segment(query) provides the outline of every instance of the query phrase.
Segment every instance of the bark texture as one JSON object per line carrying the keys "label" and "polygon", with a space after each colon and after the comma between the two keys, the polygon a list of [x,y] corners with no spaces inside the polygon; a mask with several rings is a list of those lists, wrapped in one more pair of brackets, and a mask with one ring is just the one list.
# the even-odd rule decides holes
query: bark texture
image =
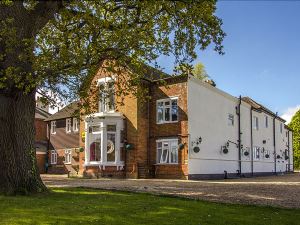
{"label": "bark texture", "polygon": [[34,127],[35,101],[34,92],[26,96],[20,93],[13,98],[1,95],[0,96],[0,177],[0,191],[9,194],[25,194],[45,191],[46,189],[38,173],[35,154],[34,137]]}
{"label": "bark texture", "polygon": [[[11,5],[0,5],[0,22],[3,23],[9,20],[11,21],[11,30],[15,29],[15,35],[11,36],[5,36],[5,33],[0,34],[0,50],[3,55],[0,59],[0,78],[5,78],[6,85],[0,89],[0,192],[8,194],[26,194],[40,192],[47,190],[40,177],[37,167],[35,152],[35,143],[34,139],[35,135],[34,125],[35,109],[35,94],[38,83],[33,76],[29,80],[27,76],[29,74],[34,75],[32,64],[35,37],[39,32],[62,6],[62,1],[38,1],[35,10],[27,10],[24,6],[22,1],[16,1]],[[6,75],[9,68],[17,68],[16,73],[10,75]],[[7,38],[15,38],[16,42],[6,42]],[[24,40],[33,40],[29,46]],[[24,55],[27,56],[24,61]]]}

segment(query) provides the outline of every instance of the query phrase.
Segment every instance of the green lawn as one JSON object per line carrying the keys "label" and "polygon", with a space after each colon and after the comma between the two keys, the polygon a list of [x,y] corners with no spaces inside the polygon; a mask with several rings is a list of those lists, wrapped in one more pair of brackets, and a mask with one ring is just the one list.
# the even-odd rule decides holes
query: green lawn
{"label": "green lawn", "polygon": [[51,193],[31,196],[0,196],[0,224],[71,224],[86,224],[90,225],[95,224],[114,224],[118,225],[127,224],[155,224],[159,225],[166,224],[177,224],[184,225],[195,224],[199,225],[210,224],[225,225],[238,224],[281,224],[300,224],[300,210],[292,210],[267,207],[261,207],[221,204],[185,199],[124,192],[117,192],[89,189],[74,188],[70,189],[60,188],[62,189],[52,189]]}

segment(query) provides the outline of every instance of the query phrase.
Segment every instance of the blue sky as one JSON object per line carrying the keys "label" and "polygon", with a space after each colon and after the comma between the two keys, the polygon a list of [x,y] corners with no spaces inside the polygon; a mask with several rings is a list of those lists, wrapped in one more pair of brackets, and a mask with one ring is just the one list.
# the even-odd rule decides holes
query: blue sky
{"label": "blue sky", "polygon": [[[208,73],[216,82],[219,88],[235,96],[249,96],[256,100],[275,112],[279,111],[279,115],[286,114],[292,114],[296,109],[300,108],[300,38],[300,1],[221,1],[217,3],[217,10],[216,14],[224,21],[223,30],[228,34],[223,43],[225,48],[225,55],[221,56],[212,50],[212,46],[204,51],[197,51],[198,57],[195,62],[200,61],[205,65]],[[166,57],[162,57],[160,64],[167,72],[171,72],[173,67],[172,60]]]}

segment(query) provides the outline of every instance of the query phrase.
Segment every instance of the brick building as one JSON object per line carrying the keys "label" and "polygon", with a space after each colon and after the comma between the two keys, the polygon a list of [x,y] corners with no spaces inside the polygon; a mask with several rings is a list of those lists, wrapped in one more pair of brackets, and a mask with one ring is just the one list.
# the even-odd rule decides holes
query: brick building
{"label": "brick building", "polygon": [[44,120],[48,118],[51,114],[41,108],[37,105],[35,113],[35,140],[36,156],[38,168],[40,173],[44,173],[45,171],[45,167],[47,159],[47,147],[48,143],[47,130],[47,124]]}
{"label": "brick building", "polygon": [[[191,76],[174,77],[163,74],[152,68],[145,72],[142,87],[147,90],[151,99],[144,101],[131,95],[123,97],[120,105],[119,97],[114,95],[115,84],[119,82],[117,76],[107,70],[102,65],[91,83],[91,103],[96,112],[85,116],[80,126],[80,147],[84,148],[85,153],[81,170],[84,175],[93,177],[162,178],[196,179],[209,178],[221,178],[229,176],[251,176],[288,172],[293,170],[292,161],[293,155],[291,138],[293,133],[284,126],[285,121],[264,107],[255,108],[246,98],[236,98],[214,87]],[[266,119],[274,121],[262,129],[255,127],[253,123],[261,124]]]}
{"label": "brick building", "polygon": [[56,113],[50,116],[45,120],[48,123],[49,131],[48,162],[49,167],[48,169],[48,173],[61,174],[65,174],[69,173],[72,175],[77,175],[79,172],[80,157],[79,140],[79,128],[80,120],[76,117],[76,112],[78,109],[78,102],[73,102],[62,109]]}
{"label": "brick building", "polygon": [[[292,132],[284,124],[284,120],[260,104],[249,98],[236,98],[211,85],[192,76],[169,76],[153,68],[146,66],[141,85],[135,88],[146,90],[150,98],[137,98],[132,94],[121,96],[115,95],[117,88],[122,87],[122,81],[103,63],[91,82],[89,93],[88,104],[94,113],[86,114],[79,120],[72,115],[77,108],[77,103],[72,104],[47,119],[51,127],[49,157],[51,164],[50,172],[59,173],[75,172],[86,177],[154,178],[198,179],[264,175],[282,173],[293,171],[293,159]],[[122,77],[126,77],[131,71],[123,71]]]}

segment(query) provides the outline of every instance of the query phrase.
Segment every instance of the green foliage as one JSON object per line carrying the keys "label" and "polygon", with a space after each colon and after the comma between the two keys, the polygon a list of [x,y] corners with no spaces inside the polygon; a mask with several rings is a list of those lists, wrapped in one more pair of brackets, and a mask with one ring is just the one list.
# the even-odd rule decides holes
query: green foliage
{"label": "green foliage", "polygon": [[205,69],[205,67],[203,63],[199,62],[195,64],[194,67],[193,71],[192,71],[194,76],[199,79],[201,80],[205,80],[209,78],[209,77]]}
{"label": "green foliage", "polygon": [[[132,73],[129,81],[123,83],[122,94],[126,94],[134,86],[141,84],[144,63],[155,64],[157,59],[160,55],[174,55],[176,59],[176,65],[189,64],[196,58],[195,49],[203,49],[213,43],[215,51],[223,55],[222,41],[225,35],[221,28],[222,20],[215,16],[216,0],[206,1],[130,1],[126,0],[122,1],[93,0],[87,1],[27,1],[1,1],[0,7],[0,15],[8,15],[1,18],[0,35],[0,89],[9,92],[13,89],[22,91],[26,94],[37,89],[52,103],[56,103],[56,96],[67,99],[83,98],[87,96],[87,85],[103,60],[111,60],[115,64],[105,65],[112,70],[117,67],[116,75],[123,82],[122,70],[130,68]],[[48,93],[55,93],[55,98]],[[142,94],[136,90],[135,95]],[[1,12],[14,12],[7,14]],[[14,59],[7,62],[8,58]]]}
{"label": "green foliage", "polygon": [[300,169],[300,110],[296,112],[288,126],[293,130],[293,141],[294,159],[294,165],[296,169]]}
{"label": "green foliage", "polygon": [[252,206],[214,203],[187,199],[166,197],[154,195],[135,193],[86,189],[79,188],[75,189],[59,188],[61,189],[53,189],[51,193],[28,196],[0,196],[0,218],[1,224],[90,224],[108,224],[112,225],[127,224],[139,224],[150,225],[155,224],[170,225],[194,224],[241,225],[269,224],[276,225],[294,225],[299,224],[300,216],[299,209],[284,209],[268,207]]}

